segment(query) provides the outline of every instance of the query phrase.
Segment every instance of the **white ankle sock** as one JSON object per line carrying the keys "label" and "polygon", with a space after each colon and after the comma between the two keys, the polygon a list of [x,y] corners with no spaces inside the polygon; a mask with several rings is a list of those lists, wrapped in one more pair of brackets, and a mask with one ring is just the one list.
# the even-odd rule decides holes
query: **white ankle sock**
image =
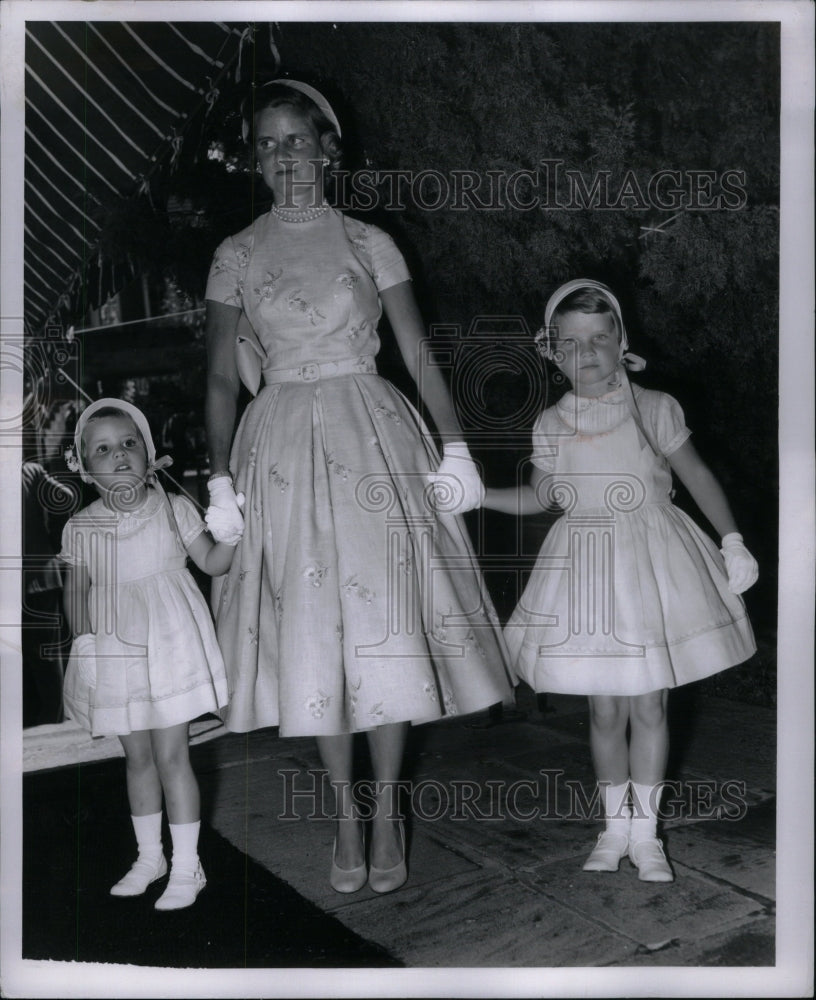
{"label": "white ankle sock", "polygon": [[604,782],[599,784],[600,794],[604,812],[606,832],[628,836],[631,813],[631,809],[626,800],[629,786],[629,780],[619,785],[610,785]]}
{"label": "white ankle sock", "polygon": [[633,781],[631,785],[632,789],[632,803],[633,813],[631,825],[631,840],[636,841],[657,838],[657,827],[658,811],[663,789],[663,784],[650,785],[640,784]]}
{"label": "white ankle sock", "polygon": [[131,817],[138,848],[138,856],[142,858],[151,858],[158,859],[162,852],[161,832],[162,812],[151,814]]}
{"label": "white ankle sock", "polygon": [[198,863],[198,855],[197,848],[200,826],[200,820],[192,823],[180,824],[169,824],[173,844],[172,867],[180,869],[194,871]]}

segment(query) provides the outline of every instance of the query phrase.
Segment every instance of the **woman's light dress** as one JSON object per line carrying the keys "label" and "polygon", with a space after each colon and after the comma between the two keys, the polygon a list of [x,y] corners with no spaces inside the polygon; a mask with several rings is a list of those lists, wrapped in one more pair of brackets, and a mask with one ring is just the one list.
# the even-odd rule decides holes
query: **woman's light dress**
{"label": "woman's light dress", "polygon": [[[130,512],[111,511],[98,499],[70,519],[63,530],[61,558],[73,566],[87,566],[91,582],[88,599],[90,622],[96,645],[96,684],[91,688],[79,672],[76,660],[72,655],[65,676],[64,699],[68,715],[95,735],[125,735],[134,731],[167,728],[219,710],[227,702],[227,685],[224,665],[207,603],[186,565],[187,554],[173,528],[164,499],[150,488],[144,504]],[[170,494],[177,529],[186,546],[206,528],[189,499]]]}
{"label": "woman's light dress", "polygon": [[[616,389],[598,398],[580,397],[571,392],[541,414],[533,430],[533,463],[546,473],[541,496],[566,510],[549,531],[521,600],[504,629],[514,668],[537,692],[636,695],[695,681],[750,658],[756,647],[742,599],[729,591],[723,560],[715,544],[684,512],[671,503],[671,470],[641,436],[626,400],[625,389]],[[634,392],[643,423],[664,455],[670,455],[690,436],[679,404],[668,395],[635,387]]]}
{"label": "woman's light dress", "polygon": [[379,291],[409,279],[407,268],[393,241],[380,230],[331,210],[316,220],[293,225],[268,214],[217,248],[206,298],[244,308],[263,353],[264,384],[241,418],[230,459],[236,491],[245,493],[245,530],[216,605],[217,630],[231,685],[226,725],[237,732],[279,724],[281,735],[334,735],[401,721],[420,722],[478,710],[512,698],[500,629],[461,519],[448,514],[437,515],[428,501],[427,473],[438,467],[437,451],[415,408],[377,371]]}

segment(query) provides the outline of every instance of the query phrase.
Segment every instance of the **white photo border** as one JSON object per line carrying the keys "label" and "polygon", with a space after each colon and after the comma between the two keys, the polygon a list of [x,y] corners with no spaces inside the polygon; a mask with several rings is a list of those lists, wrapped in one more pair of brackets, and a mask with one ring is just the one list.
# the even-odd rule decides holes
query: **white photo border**
{"label": "white photo border", "polygon": [[[345,976],[329,970],[197,970],[183,970],[22,960],[19,914],[21,906],[21,662],[19,629],[3,626],[0,635],[1,776],[0,979],[4,997],[108,997],[115,976],[118,996],[162,997],[375,996],[806,996],[813,988],[813,690],[814,528],[814,248],[813,216],[814,6],[799,0],[768,0],[762,3],[720,0],[562,2],[336,2],[290,3],[208,0],[173,2],[6,0],[0,5],[2,85],[2,220],[0,308],[2,344],[21,343],[23,331],[23,71],[24,29],[26,20],[503,21],[587,22],[778,21],[781,27],[782,67],[780,274],[780,407],[779,411],[780,519],[778,650],[778,864],[777,965],[773,968],[448,969],[356,970]],[[0,448],[0,515],[4,548],[0,560],[19,566],[21,530],[19,476],[22,447],[5,437]],[[22,412],[22,371],[5,349],[0,370],[0,421],[11,421]],[[0,573],[0,608],[19,606],[19,578],[9,571]]]}

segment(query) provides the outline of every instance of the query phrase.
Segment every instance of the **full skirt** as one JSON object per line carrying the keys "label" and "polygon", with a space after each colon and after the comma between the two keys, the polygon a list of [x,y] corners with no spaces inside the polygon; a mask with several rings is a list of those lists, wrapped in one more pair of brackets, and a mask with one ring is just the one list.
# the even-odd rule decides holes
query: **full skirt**
{"label": "full skirt", "polygon": [[92,587],[89,597],[92,625],[96,639],[95,681],[92,686],[80,672],[73,652],[67,665],[63,693],[66,713],[94,735],[125,735],[134,731],[168,728],[208,713],[217,713],[227,702],[227,681],[222,656],[216,640],[211,613],[196,582],[185,567],[126,582],[115,587]]}
{"label": "full skirt", "polygon": [[470,713],[513,698],[506,649],[465,528],[459,517],[434,511],[425,476],[439,465],[434,445],[417,412],[388,381],[372,374],[342,376],[313,383],[285,383],[264,387],[243,416],[231,456],[237,490],[245,493],[245,532],[215,601],[217,632],[229,677],[230,701],[224,722],[234,732],[279,725],[281,735],[337,735],[401,721],[424,722],[459,713]]}
{"label": "full skirt", "polygon": [[606,512],[579,511],[562,516],[549,531],[521,599],[503,631],[515,670],[537,692],[610,695],[637,695],[698,680],[748,659],[757,649],[742,598],[730,592],[722,558],[712,540],[680,509],[667,502],[649,504],[611,519]]}

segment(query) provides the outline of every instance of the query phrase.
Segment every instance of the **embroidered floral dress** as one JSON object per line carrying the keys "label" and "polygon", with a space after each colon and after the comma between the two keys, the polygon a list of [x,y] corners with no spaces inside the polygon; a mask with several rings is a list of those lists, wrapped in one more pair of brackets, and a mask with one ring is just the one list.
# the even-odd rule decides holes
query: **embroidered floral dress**
{"label": "embroidered floral dress", "polygon": [[[68,714],[95,735],[125,735],[133,731],[166,728],[217,711],[227,703],[227,684],[223,661],[216,639],[211,613],[197,584],[186,567],[186,553],[172,527],[162,496],[150,489],[141,508],[125,512],[111,511],[98,499],[70,519],[63,530],[61,558],[73,566],[87,565],[91,581],[88,599],[90,622],[96,643],[96,684],[91,688],[79,674],[72,657],[65,677],[64,700]],[[206,528],[189,499],[171,494],[175,522],[186,546]]]}
{"label": "embroidered floral dress", "polygon": [[[230,702],[225,724],[237,732],[278,724],[282,735],[333,735],[400,721],[422,722],[488,707],[511,696],[500,629],[460,518],[435,514],[428,504],[425,474],[439,466],[437,452],[417,412],[390,383],[376,374],[377,324],[382,311],[378,291],[409,279],[407,268],[393,241],[382,231],[331,210],[316,220],[292,225],[267,214],[217,248],[206,298],[242,307],[261,345],[265,383],[240,420],[230,460],[237,492],[245,492],[245,531],[216,603],[217,633],[229,674]],[[343,373],[331,378],[331,362],[339,362]],[[283,381],[273,381],[280,369],[289,371]]]}
{"label": "embroidered floral dress", "polygon": [[[537,692],[636,695],[697,680],[748,659],[756,648],[742,599],[729,591],[723,560],[715,544],[683,511],[671,504],[671,474],[667,461],[658,457],[639,433],[622,388],[597,398],[580,397],[571,392],[542,413],[533,429],[533,463],[548,474],[542,486],[546,497],[566,511],[548,533],[522,598],[506,626],[505,636],[516,670]],[[644,425],[665,456],[679,448],[690,435],[679,404],[669,395],[634,387]]]}

